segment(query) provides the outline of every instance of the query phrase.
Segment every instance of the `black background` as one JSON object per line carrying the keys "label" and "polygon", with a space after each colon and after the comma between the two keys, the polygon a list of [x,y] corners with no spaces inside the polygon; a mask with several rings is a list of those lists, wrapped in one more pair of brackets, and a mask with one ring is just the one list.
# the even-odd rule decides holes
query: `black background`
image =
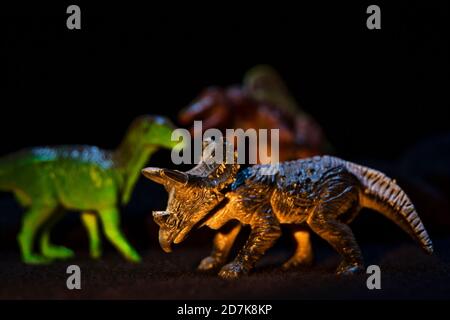
{"label": "black background", "polygon": [[174,119],[178,110],[187,104],[207,85],[227,85],[240,82],[244,71],[257,64],[266,62],[277,68],[302,106],[322,124],[339,154],[344,157],[367,156],[378,158],[393,158],[420,139],[447,130],[449,52],[447,27],[448,17],[448,3],[396,1],[382,5],[382,30],[366,29],[366,4],[326,3],[289,5],[280,3],[244,5],[237,3],[200,4],[188,6],[175,4],[168,5],[106,4],[82,4],[82,30],[67,30],[65,4],[22,6],[2,10],[2,61],[6,86],[3,94],[0,133],[2,137],[1,152],[5,153],[32,145],[85,143],[110,148],[115,147],[132,118],[143,113],[165,114]]}

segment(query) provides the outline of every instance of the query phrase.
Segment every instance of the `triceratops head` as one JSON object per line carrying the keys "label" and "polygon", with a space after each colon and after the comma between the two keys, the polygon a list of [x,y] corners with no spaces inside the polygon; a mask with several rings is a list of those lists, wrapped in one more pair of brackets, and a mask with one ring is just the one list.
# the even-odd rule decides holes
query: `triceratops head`
{"label": "triceratops head", "polygon": [[184,240],[189,231],[202,220],[215,207],[225,198],[221,191],[233,182],[239,168],[239,166],[236,162],[236,155],[232,149],[233,155],[232,164],[225,161],[214,161],[214,152],[211,152],[211,146],[223,148],[223,155],[230,151],[231,145],[225,142],[214,142],[210,140],[203,144],[210,152],[204,152],[202,158],[198,165],[186,172],[160,168],[146,168],[142,170],[143,175],[153,181],[164,185],[169,194],[167,209],[164,211],[153,211],[154,221],[160,226],[159,235],[159,241],[162,248],[165,252],[170,252],[172,243],[177,244]]}

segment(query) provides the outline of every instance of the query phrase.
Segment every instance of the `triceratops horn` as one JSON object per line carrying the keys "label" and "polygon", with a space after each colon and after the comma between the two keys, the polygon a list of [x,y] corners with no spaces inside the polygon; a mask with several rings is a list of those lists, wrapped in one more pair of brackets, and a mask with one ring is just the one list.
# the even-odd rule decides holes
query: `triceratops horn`
{"label": "triceratops horn", "polygon": [[189,178],[188,174],[180,171],[176,170],[163,169],[162,172],[163,176],[167,177],[169,179],[173,182],[175,182],[180,183],[184,185],[188,183]]}
{"label": "triceratops horn", "polygon": [[159,168],[147,167],[149,168],[145,168],[141,171],[144,176],[149,179],[153,181],[158,183],[163,184],[165,183],[165,179],[162,175],[162,170],[163,169]]}
{"label": "triceratops horn", "polygon": [[151,180],[160,184],[165,184],[171,182],[180,183],[184,185],[188,182],[188,174],[175,170],[156,168],[149,167],[142,170],[142,174],[147,178]]}

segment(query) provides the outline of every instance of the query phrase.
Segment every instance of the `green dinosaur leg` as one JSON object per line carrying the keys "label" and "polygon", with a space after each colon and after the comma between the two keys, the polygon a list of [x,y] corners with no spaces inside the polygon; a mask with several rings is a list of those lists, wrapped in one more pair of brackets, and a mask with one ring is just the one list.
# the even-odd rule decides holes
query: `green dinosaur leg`
{"label": "green dinosaur leg", "polygon": [[41,252],[43,256],[52,259],[68,259],[74,257],[74,252],[70,249],[63,246],[58,246],[51,243],[50,238],[51,231],[55,224],[63,217],[64,211],[61,207],[54,212],[54,213],[50,219],[46,222],[44,228],[43,226],[43,231],[40,238],[40,246]]}
{"label": "green dinosaur leg", "polygon": [[216,269],[221,266],[225,263],[235,239],[239,232],[241,228],[241,224],[239,223],[223,230],[219,231],[216,235],[214,239],[213,248],[211,255],[203,259],[198,267],[199,270],[204,271],[212,270]]}
{"label": "green dinosaur leg", "polygon": [[83,212],[81,216],[82,221],[88,233],[90,249],[90,254],[92,258],[96,259],[100,258],[102,253],[101,244],[101,238],[99,232],[98,220],[96,214],[93,212]]}
{"label": "green dinosaur leg", "polygon": [[102,222],[105,234],[107,238],[122,254],[126,259],[132,262],[138,262],[141,260],[139,255],[132,246],[128,243],[120,229],[120,218],[118,210],[114,208],[99,210],[99,215]]}
{"label": "green dinosaur leg", "polygon": [[296,230],[292,233],[297,244],[296,250],[293,256],[287,261],[283,264],[282,268],[285,270],[301,266],[307,266],[312,264],[313,260],[313,254],[310,239],[310,232],[306,230]]}
{"label": "green dinosaur leg", "polygon": [[56,206],[50,205],[33,205],[25,214],[23,218],[21,231],[19,233],[17,238],[21,250],[22,258],[23,262],[30,264],[42,264],[49,263],[51,260],[46,257],[39,255],[33,253],[33,247],[34,241],[36,234],[42,225],[47,222],[55,211]]}

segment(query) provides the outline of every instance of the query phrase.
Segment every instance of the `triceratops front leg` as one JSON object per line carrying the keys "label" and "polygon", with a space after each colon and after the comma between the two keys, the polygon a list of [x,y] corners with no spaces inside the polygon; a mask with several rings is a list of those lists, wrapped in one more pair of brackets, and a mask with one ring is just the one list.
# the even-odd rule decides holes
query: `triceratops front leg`
{"label": "triceratops front leg", "polygon": [[254,214],[250,222],[251,230],[250,235],[245,245],[240,251],[234,261],[224,266],[219,273],[219,276],[226,279],[233,279],[248,273],[267,250],[272,247],[281,234],[281,231],[279,222],[272,212],[271,208],[270,208]]}
{"label": "triceratops front leg", "polygon": [[222,266],[226,261],[233,244],[238,234],[241,229],[241,223],[235,223],[234,225],[228,226],[222,230],[221,230],[215,235],[213,245],[213,249],[210,255],[202,260],[198,267],[199,270],[204,271],[214,270]]}

